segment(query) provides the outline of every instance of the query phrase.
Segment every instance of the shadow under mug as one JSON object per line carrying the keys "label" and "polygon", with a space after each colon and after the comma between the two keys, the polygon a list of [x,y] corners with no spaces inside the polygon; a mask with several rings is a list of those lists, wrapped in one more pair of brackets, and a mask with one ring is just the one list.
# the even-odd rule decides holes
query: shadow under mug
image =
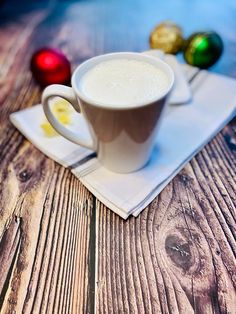
{"label": "shadow under mug", "polygon": [[[67,139],[73,142],[96,152],[99,160],[103,165],[114,172],[127,173],[135,171],[141,168],[148,162],[155,143],[156,134],[160,119],[169,94],[174,84],[174,75],[172,69],[164,62],[156,58],[140,53],[124,52],[101,55],[90,59],[81,64],[74,72],[72,78],[72,88],[61,85],[52,85],[47,87],[42,94],[42,103],[45,114],[50,123],[57,132]],[[169,82],[168,86],[159,97],[150,103],[145,103],[134,106],[119,107],[105,106],[89,99],[79,90],[79,82],[82,77],[87,71],[103,61],[113,60],[115,59],[128,59],[146,62],[153,65],[164,72],[167,76]],[[74,109],[82,114],[88,125],[90,133],[90,138],[86,139],[81,138],[79,135],[60,124],[53,114],[50,108],[49,101],[50,97],[61,97],[70,102]]]}

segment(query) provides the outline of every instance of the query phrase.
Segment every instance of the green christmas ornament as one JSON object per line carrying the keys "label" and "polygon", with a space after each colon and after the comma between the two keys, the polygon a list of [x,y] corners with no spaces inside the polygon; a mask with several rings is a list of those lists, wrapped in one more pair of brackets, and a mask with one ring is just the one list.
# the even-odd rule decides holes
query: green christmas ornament
{"label": "green christmas ornament", "polygon": [[220,57],[223,51],[223,42],[220,36],[215,32],[199,32],[191,35],[187,40],[185,44],[184,53],[184,58],[188,64],[201,68],[205,69],[215,64]]}

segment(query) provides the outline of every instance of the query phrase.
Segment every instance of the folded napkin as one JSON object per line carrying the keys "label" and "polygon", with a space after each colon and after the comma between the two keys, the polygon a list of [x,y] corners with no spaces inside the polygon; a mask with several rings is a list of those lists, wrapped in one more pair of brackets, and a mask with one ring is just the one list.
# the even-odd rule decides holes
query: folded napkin
{"label": "folded napkin", "polygon": [[[158,58],[164,61],[172,68],[174,72],[175,80],[174,87],[169,98],[169,103],[172,104],[182,104],[187,102],[190,101],[192,95],[191,94],[191,90],[181,67],[181,66],[177,60],[176,57],[170,54],[164,54],[164,52],[160,50],[156,49],[152,49],[152,50],[145,51],[142,53],[155,58]],[[195,67],[195,71],[197,70]]]}
{"label": "folded napkin", "polygon": [[[59,135],[52,138],[46,138],[40,126],[44,118],[43,107],[39,105],[11,114],[10,119],[15,126],[40,150],[46,155],[62,165],[70,168],[73,173],[99,200],[116,213],[125,219],[131,214],[137,216],[162,190],[170,181],[199,150],[229,121],[233,118],[236,112],[236,80],[196,69],[187,65],[182,66],[185,77],[190,83],[192,94],[192,101],[187,104],[170,105],[165,113],[156,140],[156,145],[148,165],[135,173],[125,174],[114,173],[104,168],[97,159],[95,153],[70,142]],[[88,131],[85,121],[80,114],[74,112],[72,128],[84,134]]]}

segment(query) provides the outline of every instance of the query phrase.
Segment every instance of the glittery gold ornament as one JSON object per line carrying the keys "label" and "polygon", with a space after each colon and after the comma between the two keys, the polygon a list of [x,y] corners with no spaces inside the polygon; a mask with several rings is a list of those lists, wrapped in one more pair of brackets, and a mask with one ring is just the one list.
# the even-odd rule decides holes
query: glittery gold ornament
{"label": "glittery gold ornament", "polygon": [[181,50],[183,45],[184,39],[183,41],[182,29],[177,25],[170,21],[165,21],[155,27],[155,29],[151,32],[149,40],[151,49],[160,49],[164,51],[166,53],[175,54]]}

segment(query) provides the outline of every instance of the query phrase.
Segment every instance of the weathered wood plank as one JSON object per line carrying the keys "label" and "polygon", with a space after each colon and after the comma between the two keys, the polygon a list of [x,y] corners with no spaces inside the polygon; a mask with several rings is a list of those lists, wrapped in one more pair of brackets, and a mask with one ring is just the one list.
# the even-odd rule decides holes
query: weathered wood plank
{"label": "weathered wood plank", "polygon": [[[46,158],[29,144],[24,143],[24,151],[20,150],[13,162],[13,169],[8,171],[12,175],[7,175],[4,180],[4,186],[7,190],[12,186],[18,187],[18,193],[15,197],[16,206],[11,207],[4,206],[8,218],[16,214],[16,223],[14,216],[9,227],[5,226],[1,242],[1,270],[7,278],[12,274],[11,281],[4,280],[3,295],[8,289],[8,298],[3,300],[2,309],[4,313],[12,313],[13,309],[19,314],[22,310],[27,313],[33,310],[39,313],[49,313],[53,307],[56,313],[65,311],[69,307],[74,307],[76,312],[82,312],[87,306],[87,293],[90,259],[90,227],[93,210],[93,202],[89,193],[69,171],[54,165],[54,163]],[[77,289],[72,289],[73,275],[77,267],[82,270],[76,277]],[[12,261],[17,252],[15,267],[11,267]],[[19,226],[15,226],[19,218],[21,222],[19,234]],[[16,251],[19,246],[19,252]]]}
{"label": "weathered wood plank", "polygon": [[50,16],[40,26],[39,23],[48,15],[44,12],[25,15],[21,22],[17,21],[5,26],[4,40],[11,38],[5,48],[0,51],[0,59],[4,66],[1,70],[1,87],[0,162],[0,272],[1,276],[0,285],[0,313],[28,313],[32,312],[36,313],[69,312],[79,313],[91,310],[90,291],[94,290],[94,282],[90,278],[90,269],[94,262],[94,249],[91,245],[94,241],[90,226],[95,224],[93,197],[69,171],[64,169],[45,157],[20,135],[8,120],[9,113],[31,105],[37,103],[40,97],[40,90],[33,82],[29,68],[29,60],[33,50],[38,44],[43,45],[42,35],[45,41],[49,40],[56,30],[62,28],[60,20],[55,23],[53,32],[48,32],[45,37],[45,31],[53,20]]}
{"label": "weathered wood plank", "polygon": [[228,145],[225,139],[230,137],[230,142],[234,143],[236,135],[233,131],[234,125],[225,128],[222,132],[193,159],[138,218],[131,218],[125,221],[108,211],[102,204],[98,203],[98,263],[97,286],[97,312],[102,313],[120,312],[155,313],[235,313],[236,296],[235,263],[236,244],[235,229],[235,193],[236,189],[235,170],[235,156],[234,149]]}

